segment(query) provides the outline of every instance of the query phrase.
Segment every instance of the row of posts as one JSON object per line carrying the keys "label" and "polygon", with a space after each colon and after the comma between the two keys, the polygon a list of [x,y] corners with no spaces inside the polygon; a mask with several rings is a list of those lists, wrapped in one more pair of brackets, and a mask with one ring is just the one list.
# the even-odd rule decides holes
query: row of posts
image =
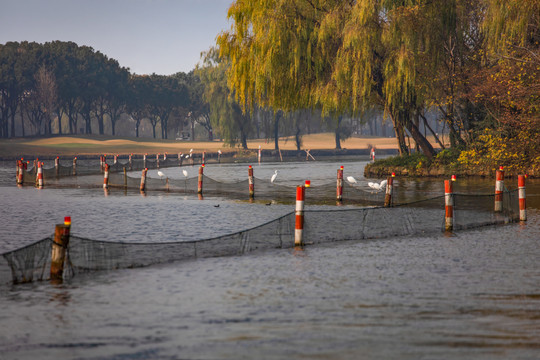
{"label": "row of posts", "polygon": [[[452,231],[454,223],[454,199],[453,184],[456,180],[455,175],[452,175],[451,180],[445,180],[445,231]],[[501,166],[496,172],[495,192],[494,201],[494,212],[499,213],[503,211],[504,174],[504,168]],[[525,181],[528,175],[518,175],[518,188],[519,210],[519,221],[527,221],[526,204],[526,190]]]}

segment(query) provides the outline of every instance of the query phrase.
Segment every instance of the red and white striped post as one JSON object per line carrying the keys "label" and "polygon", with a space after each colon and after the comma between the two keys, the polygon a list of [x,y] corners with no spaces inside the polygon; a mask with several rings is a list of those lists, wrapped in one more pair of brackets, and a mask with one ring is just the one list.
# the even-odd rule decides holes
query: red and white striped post
{"label": "red and white striped post", "polygon": [[205,164],[205,159],[206,151],[203,151],[202,158],[202,164]]}
{"label": "red and white striped post", "polygon": [[142,170],[141,180],[140,185],[140,191],[143,192],[146,190],[146,177],[148,169],[146,168]]}
{"label": "red and white striped post", "polygon": [[55,159],[55,168],[58,169],[59,167],[59,159],[58,155]]}
{"label": "red and white striped post", "polygon": [[518,175],[518,182],[519,204],[519,220],[521,221],[525,221],[527,220],[526,207],[526,194],[525,183],[526,175]]}
{"label": "red and white striped post", "polygon": [[25,166],[22,160],[18,160],[17,163],[17,184],[22,185],[23,183]]}
{"label": "red and white striped post", "polygon": [[343,197],[343,166],[341,166],[340,169],[337,170],[337,201],[340,202],[342,201]]}
{"label": "red and white striped post", "polygon": [[304,212],[305,190],[305,186],[297,186],[296,196],[295,219],[295,246],[299,246],[303,245],[303,239],[304,217]]}
{"label": "red and white striped post", "polygon": [[494,211],[497,212],[502,212],[503,208],[503,200],[504,178],[504,171],[502,165],[496,172],[495,196],[494,207]]}
{"label": "red and white striped post", "polygon": [[198,178],[198,194],[202,194],[203,192],[203,174],[204,164],[203,164],[199,167]]}
{"label": "red and white striped post", "polygon": [[44,185],[43,178],[43,168],[42,170],[43,162],[38,161],[37,168],[37,174],[36,183],[37,187],[41,189]]}
{"label": "red and white striped post", "polygon": [[259,145],[258,152],[258,163],[260,166],[261,161],[262,151],[260,146]]}
{"label": "red and white striped post", "polygon": [[453,213],[454,213],[453,209],[454,205],[453,188],[453,181],[449,180],[445,180],[444,185],[445,183],[445,231],[451,232],[453,229]]}
{"label": "red and white striped post", "polygon": [[104,189],[108,189],[109,171],[109,165],[107,164],[105,164],[104,169],[104,180],[103,187]]}
{"label": "red and white striped post", "polygon": [[147,168],[147,156],[146,152],[143,156],[143,166],[146,170]]}
{"label": "red and white striped post", "polygon": [[218,163],[220,163],[220,160],[222,152],[221,150],[218,150]]}
{"label": "red and white striped post", "polygon": [[167,159],[167,152],[165,152],[164,155],[163,160],[166,161]]}
{"label": "red and white striped post", "polygon": [[129,166],[130,170],[132,170],[132,158],[133,154],[131,152],[128,158]]}
{"label": "red and white striped post", "polygon": [[392,176],[387,178],[386,191],[385,196],[384,207],[387,207],[391,206],[392,202],[393,190],[393,178],[395,177],[395,173],[392,173]]}
{"label": "red and white striped post", "polygon": [[156,164],[157,168],[160,168],[160,164],[159,155],[161,154],[157,153],[156,156]]}
{"label": "red and white striped post", "polygon": [[120,155],[114,155],[113,162],[113,164],[116,164],[118,159],[118,156]]}
{"label": "red and white striped post", "polygon": [[374,162],[375,160],[375,149],[373,148],[371,150],[371,155],[370,153],[371,157],[370,155],[372,161]]}
{"label": "red and white striped post", "polygon": [[248,172],[249,193],[249,197],[252,198],[254,198],[254,171],[251,165],[249,165]]}

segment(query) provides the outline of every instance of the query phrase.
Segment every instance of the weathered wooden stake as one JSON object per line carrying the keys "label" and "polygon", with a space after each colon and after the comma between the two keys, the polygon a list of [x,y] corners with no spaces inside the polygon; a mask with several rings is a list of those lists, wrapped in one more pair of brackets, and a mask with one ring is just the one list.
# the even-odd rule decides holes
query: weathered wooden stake
{"label": "weathered wooden stake", "polygon": [[71,219],[70,217],[65,217],[64,224],[60,224],[56,225],[55,230],[55,235],[52,246],[50,276],[51,280],[61,281],[63,279],[64,265],[65,260],[66,256],[66,250],[69,244],[70,233]]}
{"label": "weathered wooden stake", "polygon": [[445,231],[451,232],[453,229],[453,215],[454,211],[453,210],[454,204],[453,185],[453,181],[449,180],[444,180],[445,188]]}
{"label": "weathered wooden stake", "polygon": [[393,185],[394,172],[393,174],[392,172],[392,176],[387,178],[386,191],[385,196],[384,207],[388,207],[392,205]]}
{"label": "weathered wooden stake", "polygon": [[254,188],[254,171],[251,165],[249,165],[248,172],[249,193],[249,197],[254,199],[254,193],[255,195]]}
{"label": "weathered wooden stake", "polygon": [[203,174],[204,164],[199,167],[198,178],[198,194],[203,194]]}
{"label": "weathered wooden stake", "polygon": [[127,174],[126,167],[123,167],[124,179],[124,188],[128,189],[126,188],[128,187],[127,180]]}
{"label": "weathered wooden stake", "polygon": [[341,166],[340,169],[337,170],[337,201],[340,202],[343,200],[343,166]]}
{"label": "weathered wooden stake", "polygon": [[297,186],[296,196],[295,219],[295,246],[299,246],[303,245],[303,239],[304,217],[304,212],[305,190],[305,186]]}
{"label": "weathered wooden stake", "polygon": [[141,180],[140,187],[140,191],[144,192],[146,188],[146,177],[148,169],[146,168],[142,170]]}
{"label": "weathered wooden stake", "polygon": [[494,211],[497,212],[502,212],[503,208],[503,201],[504,179],[504,171],[502,165],[496,172],[495,196],[494,205]]}
{"label": "weathered wooden stake", "polygon": [[519,204],[519,217],[520,221],[527,221],[526,204],[526,188],[525,183],[526,175],[518,175],[518,182]]}

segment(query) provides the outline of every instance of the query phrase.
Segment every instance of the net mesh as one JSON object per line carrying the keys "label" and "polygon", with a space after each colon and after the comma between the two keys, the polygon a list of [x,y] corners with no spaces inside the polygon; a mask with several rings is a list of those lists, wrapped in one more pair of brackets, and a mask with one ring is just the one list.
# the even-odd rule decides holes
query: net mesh
{"label": "net mesh", "polygon": [[[80,272],[139,267],[193,258],[239,255],[252,251],[276,248],[290,248],[294,246],[294,238],[295,214],[291,212],[265,224],[233,233],[209,239],[163,243],[129,243],[97,241],[71,235],[70,239],[64,277],[68,278]],[[337,241],[385,238],[396,236],[423,235],[444,231],[445,218],[444,195],[391,207],[369,207],[361,208],[306,210],[303,240],[307,244],[314,244]],[[517,221],[519,214],[517,195],[517,190],[503,192],[503,211],[494,213],[494,195],[478,195],[454,194],[454,230]],[[52,238],[48,237],[20,249],[2,254],[0,261],[0,280],[2,284],[11,283],[20,283],[48,279],[50,270]]]}

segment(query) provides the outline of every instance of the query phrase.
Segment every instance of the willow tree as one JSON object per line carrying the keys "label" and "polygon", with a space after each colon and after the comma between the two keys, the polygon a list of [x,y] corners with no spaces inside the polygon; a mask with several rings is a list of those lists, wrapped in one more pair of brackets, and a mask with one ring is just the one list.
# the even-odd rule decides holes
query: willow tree
{"label": "willow tree", "polygon": [[239,140],[243,149],[247,149],[247,139],[251,131],[252,124],[249,111],[242,111],[242,108],[238,102],[234,100],[234,92],[231,92],[227,86],[227,80],[226,73],[227,69],[230,65],[226,60],[218,56],[216,49],[213,48],[202,54],[203,59],[203,63],[197,67],[195,72],[199,77],[204,87],[203,96],[209,107],[210,111],[210,119],[213,128],[217,129],[226,143],[232,146]]}
{"label": "willow tree", "polygon": [[407,128],[426,155],[432,156],[434,152],[430,144],[410,120],[411,109],[416,108],[415,59],[415,50],[407,36],[417,35],[414,31],[400,32],[415,21],[409,16],[415,5],[402,5],[404,1],[378,0],[348,1],[317,0],[279,0],[260,2],[237,1],[231,5],[228,15],[233,22],[231,30],[220,35],[217,42],[222,55],[230,59],[231,66],[228,72],[229,86],[236,91],[239,101],[249,106],[256,102],[286,112],[304,108],[320,108],[325,115],[331,115],[336,120],[336,147],[339,147],[339,120],[343,114],[355,114],[376,104],[387,110],[392,118],[402,153],[406,151],[403,128]]}

